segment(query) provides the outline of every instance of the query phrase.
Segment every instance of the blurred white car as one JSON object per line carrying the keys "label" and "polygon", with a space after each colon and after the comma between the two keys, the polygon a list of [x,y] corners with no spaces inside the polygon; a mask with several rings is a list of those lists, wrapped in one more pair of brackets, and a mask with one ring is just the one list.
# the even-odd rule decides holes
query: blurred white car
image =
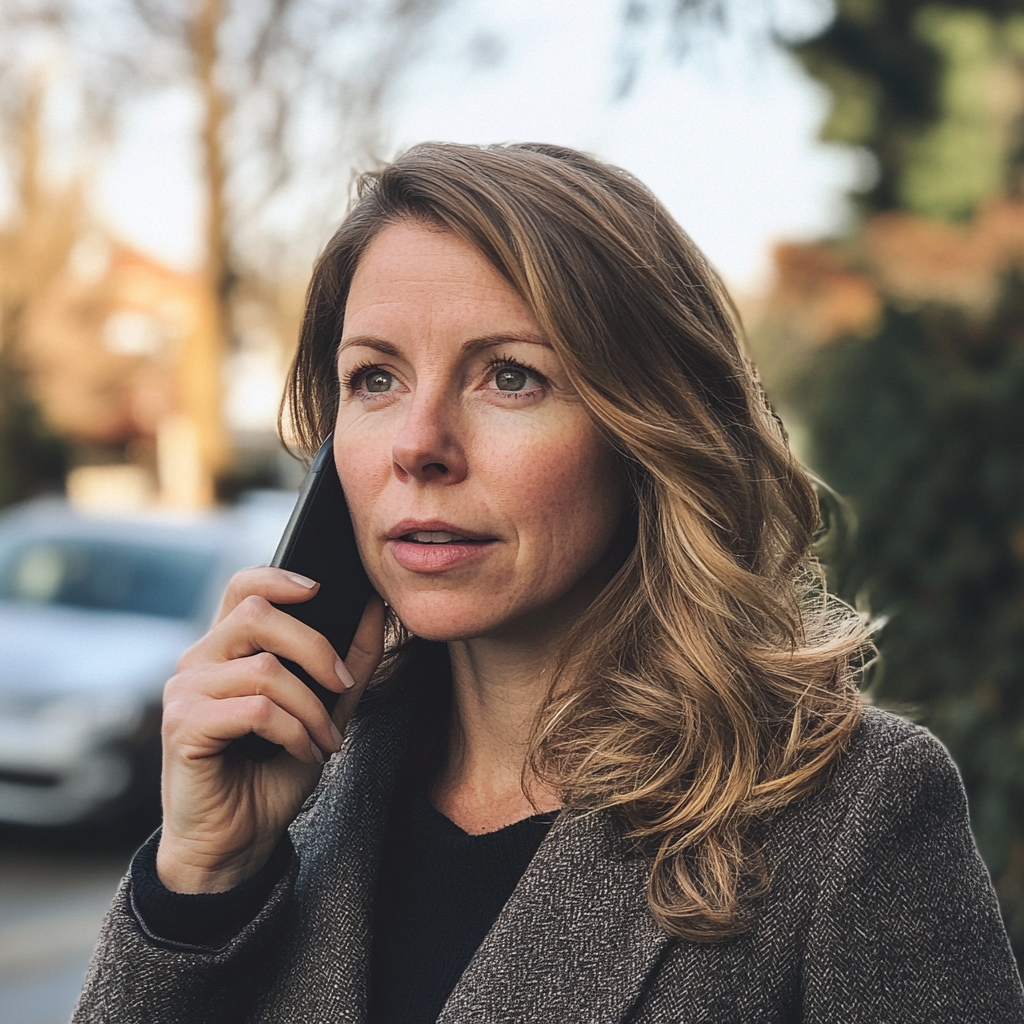
{"label": "blurred white car", "polygon": [[153,811],[158,797],[160,700],[163,684],[174,671],[178,657],[207,629],[229,575],[245,565],[268,564],[295,498],[285,492],[258,492],[232,509],[189,518],[156,517],[100,518],[75,513],[66,503],[52,500],[29,503],[0,514],[0,821],[38,826],[58,826],[104,821]]}

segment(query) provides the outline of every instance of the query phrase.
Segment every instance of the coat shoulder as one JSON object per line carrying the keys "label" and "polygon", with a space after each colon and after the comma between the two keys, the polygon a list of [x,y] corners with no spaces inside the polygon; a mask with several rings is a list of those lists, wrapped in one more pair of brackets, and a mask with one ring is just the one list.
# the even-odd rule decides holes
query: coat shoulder
{"label": "coat shoulder", "polygon": [[963,833],[968,836],[966,794],[957,768],[943,744],[925,728],[880,708],[866,706],[857,729],[827,778],[815,792],[783,808],[765,822],[767,847],[783,862],[789,860],[791,847],[796,846],[803,852],[797,860],[808,868],[833,863],[837,850],[865,842],[868,851],[880,849],[883,836],[894,832],[907,834],[908,830],[933,828],[942,821],[957,820]]}
{"label": "coat shoulder", "polygon": [[895,805],[904,804],[911,795],[929,791],[937,799],[941,794],[951,807],[966,813],[966,800],[958,771],[949,753],[939,740],[925,728],[892,713],[869,705],[864,708],[862,719],[846,751],[838,761],[834,773],[823,791],[824,799],[843,802],[863,799],[867,790],[875,790],[878,800],[884,804],[887,794]]}
{"label": "coat shoulder", "polygon": [[771,885],[761,901],[751,908],[753,925],[736,939],[716,944],[675,942],[635,1019],[643,1023],[682,1018],[694,1005],[707,1008],[695,1021],[748,1020],[820,1024],[838,1020],[858,1024],[893,1021],[947,1024],[982,1020],[1008,1024],[1024,1020],[1024,999],[990,882],[970,835],[965,793],[957,770],[944,746],[924,728],[870,705],[829,778],[816,792],[763,819],[757,836]]}
{"label": "coat shoulder", "polygon": [[878,755],[883,756],[904,743],[915,740],[937,745],[944,750],[939,742],[927,729],[896,714],[871,705],[865,705],[861,720],[850,747],[850,754]]}

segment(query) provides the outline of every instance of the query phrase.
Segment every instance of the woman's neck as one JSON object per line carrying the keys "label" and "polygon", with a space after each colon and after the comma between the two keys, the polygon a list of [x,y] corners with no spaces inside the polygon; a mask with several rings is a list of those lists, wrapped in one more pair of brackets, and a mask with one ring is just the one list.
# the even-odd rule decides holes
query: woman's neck
{"label": "woman's neck", "polygon": [[536,635],[530,643],[519,643],[514,640],[487,638],[449,643],[452,678],[452,718],[448,751],[430,795],[435,807],[466,832],[476,834],[493,831],[538,812],[559,808],[559,796],[524,772],[529,741],[538,711],[548,691],[554,664],[554,644],[538,643]]}

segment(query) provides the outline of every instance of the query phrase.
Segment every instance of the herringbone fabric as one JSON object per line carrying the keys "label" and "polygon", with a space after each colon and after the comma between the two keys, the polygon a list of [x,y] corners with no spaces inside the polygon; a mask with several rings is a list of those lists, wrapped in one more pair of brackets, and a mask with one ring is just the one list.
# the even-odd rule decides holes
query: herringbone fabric
{"label": "herringbone fabric", "polygon": [[[943,748],[926,731],[871,708],[829,787],[764,824],[763,843],[774,881],[750,932],[725,943],[701,944],[670,939],[658,930],[645,904],[646,867],[626,848],[609,814],[563,812],[454,990],[437,1024],[592,1024],[602,1022],[713,1024],[1024,1024],[1024,994],[1004,935],[991,885],[971,841],[961,781]],[[197,1024],[208,1022],[350,1024],[365,1021],[375,869],[394,780],[407,740],[407,709],[393,698],[359,717],[292,831],[299,857],[258,918],[222,951],[176,946],[145,935],[132,911],[130,886],[123,882],[105,923],[74,1021]]]}

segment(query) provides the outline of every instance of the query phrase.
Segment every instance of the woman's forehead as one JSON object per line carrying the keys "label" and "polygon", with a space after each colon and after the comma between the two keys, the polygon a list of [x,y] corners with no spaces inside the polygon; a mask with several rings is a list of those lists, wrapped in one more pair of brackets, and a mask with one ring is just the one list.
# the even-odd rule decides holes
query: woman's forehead
{"label": "woman's forehead", "polygon": [[462,281],[475,286],[499,286],[511,290],[507,282],[471,242],[459,235],[439,227],[415,221],[404,220],[387,225],[371,241],[359,262],[352,280],[350,295],[352,291],[434,281],[442,275],[453,283]]}
{"label": "woman's forehead", "polygon": [[[401,223],[388,226],[372,241],[358,266],[347,297],[342,338],[342,348],[361,336],[378,336],[391,333],[408,336],[438,331],[459,336],[460,344],[476,338],[505,336],[509,339],[544,339],[544,334],[527,304],[473,244],[453,233],[417,224]],[[397,338],[383,337],[393,343]]]}

